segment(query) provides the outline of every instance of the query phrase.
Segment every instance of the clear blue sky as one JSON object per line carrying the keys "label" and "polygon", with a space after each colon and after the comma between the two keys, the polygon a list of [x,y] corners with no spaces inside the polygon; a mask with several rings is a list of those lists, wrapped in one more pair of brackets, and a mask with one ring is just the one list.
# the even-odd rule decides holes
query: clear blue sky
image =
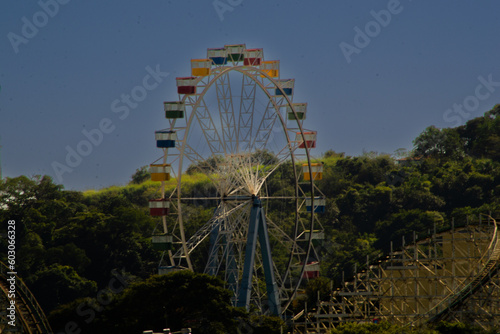
{"label": "clear blue sky", "polygon": [[[0,139],[3,176],[47,174],[55,177],[53,162],[65,163],[68,146],[74,149],[85,138],[81,131],[98,128],[104,118],[112,123],[101,125],[108,131],[97,146],[61,179],[65,188],[78,190],[125,184],[138,167],[149,164],[158,157],[153,131],[167,127],[161,102],[177,100],[175,77],[190,75],[190,58],[205,58],[207,48],[221,47],[227,44],[245,43],[248,48],[263,48],[265,59],[280,59],[281,78],[296,78],[295,101],[309,103],[306,127],[318,130],[318,146],[313,153],[318,156],[329,149],[358,156],[364,151],[392,152],[399,148],[412,149],[412,140],[429,125],[441,127],[455,126],[484,113],[500,101],[499,21],[500,1],[429,1],[406,0],[360,1],[321,0],[311,1],[217,0],[215,4],[225,4],[226,12],[217,12],[213,1],[150,0],[146,1],[116,0],[99,1],[59,0],[25,1],[3,1],[0,13]],[[168,77],[159,77],[158,85],[122,119],[123,114],[113,112],[112,103],[142,84],[148,68],[169,73]],[[461,112],[452,109],[454,104],[468,106]],[[367,29],[369,42],[358,33]]]}

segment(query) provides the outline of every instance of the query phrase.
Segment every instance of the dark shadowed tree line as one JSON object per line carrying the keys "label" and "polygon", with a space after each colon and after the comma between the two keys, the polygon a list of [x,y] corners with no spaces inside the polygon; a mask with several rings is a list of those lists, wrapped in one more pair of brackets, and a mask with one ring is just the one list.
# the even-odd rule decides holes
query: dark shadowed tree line
{"label": "dark shadowed tree line", "polygon": [[[244,311],[231,307],[228,293],[218,279],[186,272],[171,276],[154,276],[160,253],[151,247],[150,237],[158,221],[148,213],[148,202],[157,192],[159,183],[150,181],[148,169],[140,167],[128,185],[84,192],[65,190],[48,176],[6,178],[0,181],[0,221],[16,220],[17,271],[35,295],[55,326],[63,326],[74,317],[84,332],[101,333],[107,332],[136,333],[148,328],[159,330],[167,325],[174,328],[185,324],[214,333],[234,332],[239,326],[253,326],[254,333],[278,332],[282,324],[276,319],[256,320]],[[368,257],[374,258],[386,251],[389,243],[414,232],[423,233],[436,227],[445,227],[454,218],[456,224],[465,223],[470,217],[485,213],[500,218],[500,105],[482,116],[471,120],[461,127],[444,129],[429,127],[416,138],[412,152],[397,151],[397,157],[372,153],[352,158],[329,150],[320,159],[324,164],[323,179],[317,184],[326,196],[326,213],[319,218],[325,229],[326,239],[320,247],[322,279],[307,286],[308,303],[315,303],[318,296],[324,299],[331,284],[336,285],[344,275],[349,276],[355,266],[362,266]],[[190,179],[182,189],[186,194],[212,193],[216,190],[203,173],[209,173],[217,163],[215,158],[190,166],[185,177]],[[266,181],[269,194],[285,194],[293,191],[292,164],[285,163]],[[117,270],[130,278],[129,284],[106,305],[95,302],[100,292],[108,288]],[[214,208],[198,203],[189,206],[190,228],[194,231],[209,218]],[[98,303],[95,319],[79,316],[76,311],[81,303]],[[277,163],[276,157],[266,151],[258,151],[253,158],[266,164]],[[349,329],[347,325],[333,333],[357,333],[372,332],[367,328]],[[2,225],[1,247],[7,248],[6,227]],[[442,334],[455,325],[431,329]],[[271,208],[269,214],[279,217],[283,214]],[[202,266],[203,258],[194,258],[195,265]],[[456,328],[467,334],[468,327]],[[277,253],[277,261],[287,262]],[[283,180],[289,180],[289,186],[283,186]],[[5,251],[0,256],[5,260]]]}

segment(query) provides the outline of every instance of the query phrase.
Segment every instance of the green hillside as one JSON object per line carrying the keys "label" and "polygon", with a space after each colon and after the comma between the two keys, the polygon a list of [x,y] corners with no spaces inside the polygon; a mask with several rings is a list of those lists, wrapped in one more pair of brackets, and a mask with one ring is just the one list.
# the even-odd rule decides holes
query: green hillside
{"label": "green hillside", "polygon": [[[159,182],[151,182],[145,168],[139,168],[127,185],[82,192],[65,190],[48,176],[6,178],[0,182],[0,221],[16,220],[17,271],[35,295],[57,331],[69,318],[75,318],[80,327],[95,333],[108,331],[137,333],[137,329],[176,321],[173,315],[186,314],[169,303],[169,298],[179,298],[175,291],[166,292],[155,287],[162,278],[154,276],[161,253],[152,248],[150,236],[158,224],[158,219],[149,215],[148,200],[158,196]],[[402,236],[448,226],[453,218],[456,224],[465,223],[469,218],[484,213],[500,219],[500,104],[483,116],[470,120],[463,126],[444,129],[429,127],[416,138],[412,152],[398,151],[398,157],[373,153],[351,158],[330,150],[317,159],[324,163],[324,177],[317,185],[326,196],[326,213],[319,218],[325,229],[326,239],[320,248],[322,276],[338,285],[344,272],[348,277],[355,265],[364,265],[367,255],[373,258],[387,251],[389,240],[398,243]],[[196,276],[176,278],[202,292],[211,285],[213,294],[221,297],[218,306],[228,317],[215,320],[216,314],[206,314],[207,321],[216,324],[211,333],[233,329],[242,324],[229,321],[239,318],[264,332],[280,326],[274,319],[256,320],[238,310],[227,308],[229,300],[219,280]],[[142,301],[145,305],[157,305],[157,297],[162,297],[169,306],[170,317],[153,320],[145,316],[150,311],[129,314],[124,328],[111,327],[120,317],[118,310],[135,301],[134,293],[140,295],[143,290]],[[126,277],[126,294],[113,295],[108,303],[97,303],[92,320],[88,306],[79,308],[84,317],[74,313],[83,302],[95,304],[101,293],[117,276]],[[215,193],[207,175],[192,170],[183,177],[182,191],[186,193]],[[194,231],[212,215],[213,207],[195,202],[189,209],[189,229]],[[286,178],[292,166],[285,164],[267,181],[271,186],[274,178]],[[1,238],[2,249],[7,249],[7,238]],[[204,328],[207,324],[193,323],[192,328]],[[174,189],[174,181],[169,181],[166,188]],[[200,257],[194,264],[201,267],[203,261]],[[287,191],[269,186],[270,191]],[[6,261],[6,252],[1,252],[1,260]],[[1,233],[6,234],[6,227],[3,223]],[[167,284],[175,284],[173,277]],[[271,207],[270,215],[277,214]],[[191,279],[201,282],[197,286]],[[150,288],[159,293],[150,293]]]}

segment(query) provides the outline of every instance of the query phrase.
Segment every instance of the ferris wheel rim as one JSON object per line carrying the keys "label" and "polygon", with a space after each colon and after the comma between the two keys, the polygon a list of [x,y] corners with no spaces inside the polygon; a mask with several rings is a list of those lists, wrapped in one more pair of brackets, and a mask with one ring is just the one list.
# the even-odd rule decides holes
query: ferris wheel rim
{"label": "ferris wheel rim", "polygon": [[[280,130],[284,133],[289,151],[289,156],[292,162],[294,179],[295,196],[292,197],[295,201],[294,226],[293,233],[296,240],[299,230],[299,201],[304,198],[300,196],[298,183],[299,175],[296,164],[298,160],[295,155],[291,145],[292,141],[288,132],[286,121],[279,111],[279,107],[263,83],[255,77],[260,76],[264,77],[272,84],[273,88],[280,90],[286,102],[286,105],[290,107],[296,118],[296,125],[302,137],[303,141],[305,141],[303,124],[298,120],[296,111],[291,100],[275,79],[260,69],[253,66],[248,66],[227,66],[216,68],[217,74],[208,76],[210,77],[202,92],[196,95],[196,102],[186,123],[183,136],[182,145],[179,149],[178,156],[179,168],[177,178],[177,197],[176,195],[179,220],[179,228],[181,235],[181,239],[183,250],[188,262],[189,269],[193,270],[192,266],[189,259],[189,253],[187,249],[182,213],[182,205],[181,201],[187,198],[181,198],[181,190],[182,171],[188,137],[195,117],[196,111],[204,97],[217,81],[224,75],[234,71],[240,73],[253,81],[267,97],[268,102],[272,103],[274,112],[277,116],[280,122]],[[298,275],[299,281],[295,286],[289,301],[287,303],[285,310],[287,309],[297,291],[303,276],[311,250],[312,238],[311,232],[307,244],[306,259],[301,266],[300,274]],[[306,161],[311,171],[311,159],[308,145],[305,145]],[[314,217],[315,213],[313,209],[310,214],[309,230],[313,232],[314,226]],[[293,254],[291,254],[288,263],[285,276],[291,271]],[[311,196],[314,206],[314,189],[312,177],[310,181],[311,187]],[[185,93],[180,102],[184,103],[191,97]],[[200,76],[196,81],[196,88],[204,78]],[[170,129],[174,131],[176,123],[175,119],[171,124]],[[252,72],[255,74],[248,74]]]}

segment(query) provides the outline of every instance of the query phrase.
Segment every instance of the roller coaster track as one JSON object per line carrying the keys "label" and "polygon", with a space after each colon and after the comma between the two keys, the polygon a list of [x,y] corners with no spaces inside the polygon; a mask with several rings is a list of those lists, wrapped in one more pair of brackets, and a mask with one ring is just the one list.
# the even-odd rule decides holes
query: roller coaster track
{"label": "roller coaster track", "polygon": [[[49,323],[42,309],[31,292],[21,279],[16,275],[8,274],[10,271],[8,267],[2,262],[0,262],[0,287],[2,291],[2,305],[1,305],[3,313],[0,313],[0,317],[3,321],[0,325],[0,333],[6,332],[13,333],[46,334],[51,334],[53,333]],[[9,292],[10,283],[6,280],[15,275],[15,284],[16,326],[11,326],[6,323],[10,319],[7,319],[5,310],[9,306],[4,302],[8,301],[7,296]]]}
{"label": "roller coaster track", "polygon": [[467,299],[471,296],[487,283],[500,269],[500,233],[498,233],[498,227],[497,222],[493,219],[494,229],[492,240],[487,251],[483,257],[489,256],[486,263],[481,271],[460,289],[457,293],[451,294],[432,309],[429,312],[430,315],[444,305],[448,305],[444,309],[440,311],[428,320],[429,323],[434,323],[443,320],[453,311],[457,309],[465,303]]}
{"label": "roller coaster track", "polygon": [[299,333],[326,333],[341,323],[356,322],[388,321],[405,327],[445,321],[464,321],[486,329],[497,328],[500,323],[500,232],[497,222],[489,216],[487,222],[482,222],[480,217],[477,223],[467,221],[465,225],[457,226],[452,222],[450,228],[442,225],[439,231],[435,225],[433,233],[421,238],[414,233],[413,242],[407,243],[402,239],[402,248],[393,250],[391,242],[390,253],[383,257],[370,261],[360,271],[356,270],[352,280],[342,282],[342,287],[331,291],[330,298],[309,307],[296,315],[293,320],[295,330]]}

